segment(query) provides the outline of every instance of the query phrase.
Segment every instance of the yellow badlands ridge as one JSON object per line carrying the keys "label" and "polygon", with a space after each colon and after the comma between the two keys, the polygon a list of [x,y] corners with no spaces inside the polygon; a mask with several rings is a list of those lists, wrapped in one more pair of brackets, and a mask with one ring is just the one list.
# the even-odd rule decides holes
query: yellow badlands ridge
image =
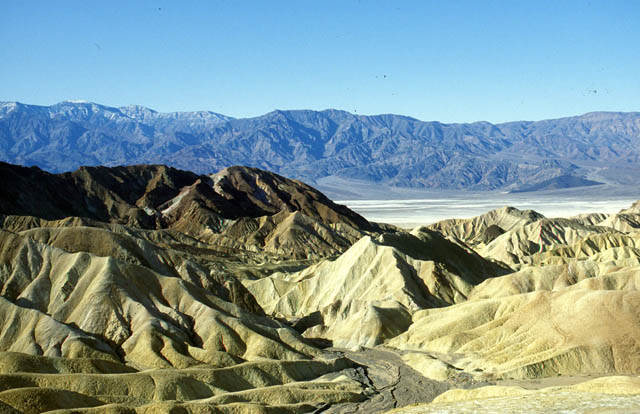
{"label": "yellow badlands ridge", "polygon": [[[640,203],[617,214],[592,214],[560,219],[507,207],[470,219],[452,219],[408,231],[369,222],[306,185],[261,171],[238,166],[211,176],[199,176],[160,166],[89,168],[61,175],[1,164],[0,180],[11,176],[25,188],[22,196],[0,198],[0,413],[324,413],[462,413],[529,412],[612,413],[640,411]],[[55,184],[63,198],[46,189]]]}

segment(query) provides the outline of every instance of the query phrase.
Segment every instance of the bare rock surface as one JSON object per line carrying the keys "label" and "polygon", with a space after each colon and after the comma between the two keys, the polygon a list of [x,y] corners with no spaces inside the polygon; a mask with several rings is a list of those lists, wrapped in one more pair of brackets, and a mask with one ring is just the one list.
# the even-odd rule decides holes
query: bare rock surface
{"label": "bare rock surface", "polygon": [[489,277],[506,273],[508,268],[499,266],[429,230],[419,229],[411,233],[384,234],[376,238],[365,236],[337,259],[324,261],[293,274],[278,273],[255,281],[246,281],[245,285],[268,314],[291,319],[305,318],[310,322],[304,331],[305,337],[319,337],[331,340],[335,346],[345,347],[377,345],[403,332],[410,326],[412,315],[418,310],[463,302],[474,286]]}
{"label": "bare rock surface", "polygon": [[311,412],[322,405],[365,400],[363,383],[344,374],[358,369],[354,361],[324,352],[302,336],[285,321],[267,317],[251,293],[239,282],[243,278],[257,278],[277,270],[305,267],[323,257],[348,249],[364,232],[376,231],[377,227],[308,186],[257,170],[240,168],[226,170],[217,193],[212,179],[159,166],[85,168],[71,174],[53,175],[34,169],[2,165],[2,173],[15,178],[14,185],[23,185],[22,193],[2,193],[0,241],[0,405],[7,412],[42,412],[56,410],[79,412],[164,412],[175,410],[254,413],[271,412]]}
{"label": "bare rock surface", "polygon": [[398,354],[392,351],[377,348],[375,349],[364,349],[353,351],[344,350],[340,352],[363,367],[362,374],[368,387],[369,399],[359,404],[338,404],[327,408],[323,413],[345,414],[350,413],[379,413],[394,408],[422,402],[430,402],[438,395],[449,389],[452,385],[448,383],[427,378],[405,364]]}
{"label": "bare rock surface", "polygon": [[307,413],[520,412],[638,410],[640,390],[640,248],[637,206],[615,214],[589,214],[559,220],[507,207],[470,219],[446,221],[408,231],[369,222],[305,184],[247,166],[230,168],[208,177],[160,166],[93,167],[55,176],[37,169],[0,164],[0,213],[0,413],[116,413]]}

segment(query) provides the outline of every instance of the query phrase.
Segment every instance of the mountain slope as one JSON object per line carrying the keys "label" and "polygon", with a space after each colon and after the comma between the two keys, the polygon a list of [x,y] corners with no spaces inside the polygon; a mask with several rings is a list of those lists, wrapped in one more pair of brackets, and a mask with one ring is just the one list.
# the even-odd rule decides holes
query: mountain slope
{"label": "mountain slope", "polygon": [[304,266],[347,249],[361,235],[379,228],[343,206],[333,203],[312,187],[265,171],[240,167],[227,168],[217,176],[202,176],[157,165],[82,168],[72,173],[57,174],[1,163],[0,168],[0,304],[0,412],[45,412],[62,408],[79,412],[155,412],[294,413],[313,412],[329,404],[358,403],[370,393],[361,367],[336,353],[324,351],[302,336],[285,321],[268,317],[252,295],[239,280]]}
{"label": "mountain slope", "polygon": [[373,346],[392,338],[407,329],[411,322],[411,316],[420,309],[445,306],[464,301],[474,285],[490,277],[507,273],[508,269],[484,260],[475,253],[445,239],[437,233],[421,229],[408,234],[386,234],[374,239],[365,236],[334,261],[324,261],[293,274],[278,273],[255,281],[244,281],[245,285],[268,314],[296,320],[306,336],[330,339],[338,347]]}
{"label": "mountain slope", "polygon": [[471,370],[482,367],[483,371],[507,377],[532,378],[561,374],[568,375],[595,373],[637,373],[640,369],[640,361],[637,357],[640,334],[637,315],[640,307],[640,296],[635,288],[616,290],[604,290],[597,286],[585,287],[577,286],[552,292],[543,290],[491,299],[473,300],[450,308],[425,310],[414,316],[414,322],[407,332],[391,340],[390,346],[462,356],[455,365]]}
{"label": "mountain slope", "polygon": [[[529,390],[490,386],[517,377],[525,387],[541,385],[541,381],[582,381],[585,376],[640,373],[640,217],[637,204],[616,214],[591,213],[570,218],[545,218],[534,211],[504,207],[470,219],[447,220],[409,232],[370,222],[302,182],[250,167],[230,167],[212,175],[199,175],[159,165],[119,167],[84,167],[71,173],[57,174],[1,163],[0,172],[0,412],[148,413],[183,412],[243,413],[376,413],[432,400],[447,389],[484,387],[476,391],[457,389],[440,397],[441,401],[515,393],[530,396]],[[560,400],[577,402],[575,391],[640,394],[636,379],[628,376],[564,388]]]}
{"label": "mountain slope", "polygon": [[210,173],[232,165],[247,165],[262,168],[307,181],[333,176],[366,180],[401,186],[440,188],[503,189],[528,189],[590,185],[599,182],[634,184],[634,178],[640,167],[640,113],[591,113],[580,116],[535,122],[448,124],[421,121],[400,115],[360,116],[337,110],[315,111],[275,111],[255,118],[235,119],[208,112],[161,114],[143,107],[112,108],[95,104],[64,102],[48,107],[0,102],[0,160],[27,165],[37,165],[53,172],[73,170],[81,165],[111,165],[160,163],[201,173]]}
{"label": "mountain slope", "polygon": [[4,195],[0,200],[0,212],[9,215],[33,216],[50,220],[56,220],[72,216],[103,222],[117,223],[144,229],[171,229],[203,241],[230,248],[254,251],[261,250],[297,258],[312,255],[333,255],[346,249],[367,231],[375,231],[378,227],[346,207],[334,203],[317,190],[303,183],[261,170],[244,167],[231,167],[211,176],[204,176],[163,166],[83,167],[71,173],[51,174],[34,167],[29,168],[0,163],[0,190]]}

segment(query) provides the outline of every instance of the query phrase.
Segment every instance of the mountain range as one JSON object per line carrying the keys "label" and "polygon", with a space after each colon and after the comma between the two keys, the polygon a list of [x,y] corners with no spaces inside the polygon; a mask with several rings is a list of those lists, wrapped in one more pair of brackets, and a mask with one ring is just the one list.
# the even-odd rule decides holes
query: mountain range
{"label": "mountain range", "polygon": [[395,186],[452,189],[527,191],[595,185],[601,183],[633,185],[640,169],[640,113],[597,112],[571,117],[533,122],[523,121],[494,124],[483,122],[453,124],[426,122],[402,115],[362,116],[338,110],[277,110],[258,117],[237,119],[208,111],[161,113],[140,106],[110,107],[94,103],[65,101],[51,106],[40,106],[11,102],[0,103],[0,160],[28,166],[37,166],[51,172],[71,171],[81,166],[148,164],[163,164],[207,175],[234,164],[261,168],[311,183],[331,177],[361,180]]}

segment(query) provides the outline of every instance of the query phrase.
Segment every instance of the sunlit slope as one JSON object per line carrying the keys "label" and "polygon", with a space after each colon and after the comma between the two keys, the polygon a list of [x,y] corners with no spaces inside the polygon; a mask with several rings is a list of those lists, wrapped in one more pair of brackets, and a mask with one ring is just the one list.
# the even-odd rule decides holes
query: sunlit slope
{"label": "sunlit slope", "polygon": [[267,313],[288,318],[305,318],[299,323],[306,328],[305,336],[331,339],[336,346],[350,347],[358,345],[373,346],[404,331],[411,322],[411,315],[421,309],[444,306],[464,301],[474,285],[489,277],[505,273],[507,269],[486,261],[475,253],[445,239],[437,233],[422,229],[409,234],[384,235],[377,238],[364,237],[336,260],[325,261],[294,274],[278,274],[252,282],[246,282],[246,286]]}
{"label": "sunlit slope", "polygon": [[463,412],[472,412],[482,414],[505,412],[525,412],[535,414],[545,414],[551,412],[600,413],[634,412],[640,409],[640,386],[636,377],[628,377],[613,376],[591,380],[572,386],[557,386],[534,390],[525,389],[520,387],[492,386],[468,390],[457,389],[446,392],[435,399],[433,404],[420,404],[388,411],[388,414],[451,414]]}
{"label": "sunlit slope", "polygon": [[[587,214],[569,218],[547,218],[533,211],[523,211],[510,207],[504,207],[470,219],[459,219],[443,220],[427,227],[452,239],[472,246],[477,252],[486,258],[499,261],[509,265],[519,267],[523,265],[549,263],[548,256],[579,257],[576,255],[588,256],[612,247],[635,247],[635,242],[615,240],[625,236],[634,237],[633,233],[640,229],[640,214],[633,212],[633,208],[613,214]],[[577,249],[581,252],[571,253],[571,249]]]}
{"label": "sunlit slope", "polygon": [[[111,351],[120,353],[125,361],[133,366],[148,367],[188,366],[203,362],[217,363],[218,359],[265,357],[292,359],[313,355],[315,350],[296,339],[295,332],[285,326],[264,318],[257,317],[194,284],[175,277],[161,275],[145,267],[120,261],[110,257],[100,257],[87,253],[68,253],[17,235],[2,233],[1,261],[5,270],[2,292],[8,306],[40,311],[42,315],[89,333],[112,344]],[[61,350],[51,348],[50,356],[65,356]]]}
{"label": "sunlit slope", "polygon": [[[318,349],[284,321],[266,317],[260,305],[238,279],[271,273],[276,269],[299,268],[346,249],[364,233],[378,229],[345,207],[336,205],[311,187],[257,170],[242,168],[226,170],[214,190],[214,179],[155,166],[84,169],[76,173],[54,176],[38,170],[2,165],[25,184],[35,178],[43,180],[17,201],[5,198],[0,223],[0,406],[3,412],[40,412],[68,408],[78,412],[164,412],[175,410],[240,413],[282,412],[289,413],[311,412],[326,404],[361,401],[366,395],[354,362]],[[59,194],[39,190],[61,186]],[[80,206],[71,208],[75,196]],[[29,209],[39,201],[41,209]]]}
{"label": "sunlit slope", "polygon": [[426,227],[439,232],[454,239],[460,240],[472,246],[486,245],[505,232],[539,220],[545,218],[540,214],[531,210],[522,211],[512,207],[503,207],[470,219],[451,219],[443,220]]}
{"label": "sunlit slope", "polygon": [[501,376],[525,378],[592,373],[614,373],[631,374],[640,372],[640,361],[638,357],[640,336],[638,313],[640,306],[640,294],[636,291],[623,291],[584,289],[567,289],[555,292],[541,291],[493,299],[474,300],[449,308],[423,311],[414,317],[414,322],[407,332],[393,339],[389,344],[401,348],[413,348],[435,352],[460,355],[459,364],[467,369],[476,369]]}
{"label": "sunlit slope", "polygon": [[[529,378],[565,375],[602,374],[606,373],[637,374],[640,370],[638,355],[640,339],[640,297],[637,293],[640,279],[640,255],[638,233],[633,226],[628,230],[607,225],[622,217],[637,219],[634,212],[617,214],[581,216],[573,219],[552,219],[540,218],[531,222],[524,221],[499,235],[487,244],[476,241],[477,251],[487,259],[498,260],[515,266],[518,271],[486,280],[474,287],[467,296],[467,301],[446,308],[423,310],[415,313],[409,330],[387,342],[389,346],[447,356],[446,360],[457,368],[487,376]],[[470,228],[476,223],[480,229],[495,212],[461,222]],[[474,243],[472,230],[465,233],[468,243]],[[450,234],[461,227],[448,227]]]}
{"label": "sunlit slope", "polygon": [[[51,230],[83,232],[88,228],[75,228],[28,230],[22,235],[0,231],[0,266],[2,270],[2,330],[0,334],[0,349],[19,353],[0,353],[0,400],[22,412],[37,412],[54,409],[99,406],[115,402],[124,410],[147,405],[160,412],[173,405],[206,407],[231,404],[230,412],[261,412],[267,407],[284,412],[308,412],[320,403],[361,400],[361,384],[345,377],[307,385],[306,381],[352,367],[348,360],[322,359],[322,352],[304,342],[297,332],[283,324],[257,315],[228,302],[204,288],[175,276],[162,275],[142,265],[85,252],[71,253],[28,237],[37,235],[55,244],[64,236]],[[186,402],[165,404],[160,402],[177,398]],[[206,399],[193,404],[186,401]]]}
{"label": "sunlit slope", "polygon": [[[361,385],[345,376],[340,377],[332,374],[349,368],[351,363],[343,358],[330,361],[295,361],[285,362],[270,360],[242,363],[229,367],[202,366],[191,369],[157,369],[140,372],[124,372],[115,369],[111,372],[84,372],[77,370],[72,373],[34,373],[23,369],[19,372],[0,374],[0,401],[23,412],[41,412],[58,409],[76,409],[72,412],[167,412],[181,407],[198,412],[228,412],[253,413],[276,412],[289,413],[312,412],[319,405],[338,402],[359,401],[363,399]],[[43,358],[48,365],[56,364],[60,360],[53,358]]]}

